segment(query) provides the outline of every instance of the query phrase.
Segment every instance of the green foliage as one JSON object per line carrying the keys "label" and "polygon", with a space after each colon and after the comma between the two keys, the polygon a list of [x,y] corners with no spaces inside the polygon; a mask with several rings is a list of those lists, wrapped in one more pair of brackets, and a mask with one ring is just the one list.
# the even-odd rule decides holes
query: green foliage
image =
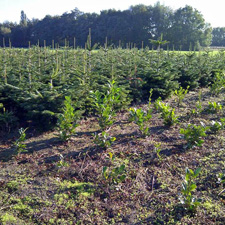
{"label": "green foliage", "polygon": [[147,111],[142,110],[144,109],[138,108],[140,109],[134,108],[130,108],[129,111],[130,114],[129,121],[133,121],[135,123],[139,126],[139,130],[141,131],[142,135],[147,136],[149,134],[149,130],[148,126],[145,126],[145,122],[149,121],[151,119],[152,115],[151,102],[151,98],[153,90],[153,89],[150,90],[149,101]]}
{"label": "green foliage", "polygon": [[178,116],[175,115],[175,109],[172,108],[167,104],[161,101],[161,98],[158,98],[155,103],[155,107],[161,114],[161,116],[164,120],[164,125],[169,126],[171,126],[175,124],[176,123],[178,123]]}
{"label": "green foliage", "polygon": [[218,182],[222,184],[225,183],[225,174],[224,173],[220,173],[216,176],[218,177]]}
{"label": "green foliage", "polygon": [[212,34],[212,44],[210,45],[215,46],[225,46],[224,33],[225,35],[225,27],[215,27],[214,29],[213,27]]}
{"label": "green foliage", "polygon": [[103,131],[102,132],[98,134],[96,132],[94,135],[94,143],[101,147],[106,149],[109,148],[116,139],[115,137],[110,136],[107,132]]}
{"label": "green foliage", "polygon": [[17,211],[21,214],[23,214],[25,216],[29,217],[29,214],[32,214],[34,210],[33,211],[32,207],[26,204],[25,204],[20,200],[21,201],[17,201],[19,202],[12,207],[12,208]]}
{"label": "green foliage", "polygon": [[[87,197],[91,195],[94,191],[94,186],[92,183],[86,182],[80,182],[75,180],[69,181],[71,180],[62,180],[64,181],[59,181],[59,188],[61,191],[68,190],[66,191],[70,190],[70,198],[71,196],[74,200],[75,199],[80,195]],[[64,194],[58,194],[54,195],[54,198],[58,201],[59,205],[62,204],[63,204],[64,199],[68,199],[69,197],[68,195],[63,193]]]}
{"label": "green foliage", "polygon": [[16,140],[14,144],[16,148],[16,154],[20,154],[22,152],[27,152],[26,148],[26,144],[24,143],[26,139],[26,130],[29,128],[23,129],[25,128],[20,128],[19,131],[19,135],[20,135],[18,139]]}
{"label": "green foliage", "polygon": [[194,198],[192,192],[194,192],[196,190],[197,186],[194,180],[199,174],[201,170],[201,168],[199,168],[194,171],[190,169],[186,168],[185,171],[185,175],[183,179],[184,182],[182,184],[181,194],[179,198],[180,202],[184,205],[185,209],[191,212],[197,211],[196,210],[196,208],[200,205],[201,201],[201,199],[198,199]]}
{"label": "green foliage", "polygon": [[59,132],[59,136],[62,141],[67,141],[71,136],[75,134],[75,130],[78,125],[78,121],[80,117],[80,111],[75,111],[74,107],[72,105],[72,101],[70,96],[66,96],[64,102],[63,114],[59,114],[58,119],[57,125]]}
{"label": "green foliage", "polygon": [[100,126],[101,130],[104,130],[113,124],[113,118],[115,115],[115,111],[114,111],[112,106],[109,101],[108,103],[106,100],[107,100],[107,97],[104,97],[103,101],[102,98],[102,94],[97,90],[98,91],[94,92],[95,99],[95,103],[97,110],[99,126]]}
{"label": "green foliage", "polygon": [[199,87],[200,83],[201,75],[199,67],[199,60],[196,52],[189,52],[185,55],[187,56],[183,58],[184,62],[184,63],[177,65],[181,68],[179,68],[180,73],[179,82],[182,87],[186,87],[188,86],[191,88],[189,89],[194,89],[198,87]]}
{"label": "green foliage", "polygon": [[210,102],[209,100],[208,105],[208,112],[213,113],[217,113],[221,111],[222,111],[222,105],[221,104],[214,101],[215,102]]}
{"label": "green foliage", "polygon": [[177,99],[176,101],[178,102],[178,108],[180,106],[187,93],[189,88],[191,87],[189,86],[188,85],[187,89],[184,89],[181,87],[177,90],[174,91],[174,95],[178,98]]}
{"label": "green foliage", "polygon": [[114,123],[115,111],[116,106],[118,106],[120,102],[121,94],[121,88],[119,88],[115,85],[115,81],[113,80],[113,81],[108,83],[108,87],[107,94],[104,95],[99,92],[101,91],[98,90],[92,93],[97,112],[99,125],[102,131],[109,127]]}
{"label": "green foliage", "polygon": [[160,97],[158,98],[157,98],[154,104],[154,106],[156,110],[161,112],[162,105],[161,107],[162,102],[162,98]]}
{"label": "green foliage", "polygon": [[178,116],[176,116],[174,110],[175,112],[175,109],[171,109],[165,108],[165,111],[162,112],[162,116],[164,120],[164,124],[167,126],[171,126],[175,124],[176,123],[178,123]]}
{"label": "green foliage", "polygon": [[59,162],[58,161],[56,165],[58,168],[67,167],[69,166],[69,163],[65,161],[64,156],[61,154],[59,154],[60,159]]}
{"label": "green foliage", "polygon": [[225,123],[225,118],[221,118],[219,123],[219,121],[213,121],[215,120],[211,121],[210,127],[209,125],[209,128],[212,133],[217,133],[221,130],[224,129]]}
{"label": "green foliage", "polygon": [[0,114],[0,127],[3,131],[4,130],[10,131],[11,129],[11,127],[15,126],[16,122],[17,122],[18,118],[16,118],[16,117],[12,111],[8,111],[4,108],[3,104],[0,104],[0,109],[2,109],[2,112]]}
{"label": "green foliage", "polygon": [[198,101],[196,103],[196,108],[191,110],[191,114],[193,115],[197,115],[201,113],[203,111],[202,104],[202,94],[200,90],[198,97]]}
{"label": "green foliage", "polygon": [[206,132],[209,128],[210,127],[206,127],[202,122],[202,124],[198,126],[193,124],[188,124],[187,128],[185,129],[181,128],[180,131],[180,133],[184,135],[184,138],[187,142],[187,148],[191,148],[196,145],[197,146],[203,146],[201,145],[205,142],[204,141],[202,138],[207,136],[206,133]]}
{"label": "green foliage", "polygon": [[6,185],[7,188],[9,193],[16,192],[14,191],[18,190],[19,184],[17,181],[13,180],[14,181],[9,181]]}
{"label": "green foliage", "polygon": [[152,117],[150,113],[148,112],[143,111],[141,108],[137,109],[138,108],[130,108],[129,110],[130,116],[129,121],[132,121],[136,123],[139,127],[139,129],[142,134],[142,135],[147,136],[149,134],[149,130],[148,126],[145,126],[145,122],[149,121],[151,118]]}
{"label": "green foliage", "polygon": [[159,160],[161,161],[162,157],[160,154],[161,150],[161,144],[162,143],[158,142],[154,144],[154,149]]}
{"label": "green foliage", "polygon": [[210,87],[210,91],[213,95],[217,96],[224,90],[225,86],[225,74],[221,72],[217,72],[213,81],[213,82]]}
{"label": "green foliage", "polygon": [[[15,24],[9,23],[8,25],[4,23],[1,26],[1,37],[13,40],[14,47],[28,47],[29,40],[32,45],[40,45],[46,47],[52,45],[54,49],[54,40],[66,49],[69,49],[69,47],[84,46],[86,41],[86,47],[88,51],[94,50],[96,46],[91,46],[92,40],[89,32],[87,43],[87,33],[90,28],[93,30],[95,43],[99,43],[103,46],[105,42],[105,37],[109,37],[109,43],[117,46],[120,39],[121,41],[120,47],[128,43],[136,43],[139,48],[142,47],[141,41],[145,45],[149,43],[148,39],[158,39],[154,44],[157,46],[168,43],[162,40],[162,33],[169,42],[172,49],[173,44],[176,49],[180,49],[181,44],[184,50],[189,50],[190,42],[193,47],[198,46],[209,46],[211,42],[211,27],[205,21],[201,13],[189,6],[183,7],[172,11],[170,7],[159,3],[153,5],[137,5],[123,11],[113,9],[105,10],[101,14],[91,13],[85,13],[76,9],[58,16],[57,17],[48,15],[43,20],[28,20],[25,13],[21,11],[21,19],[19,24]],[[76,42],[74,39],[74,34],[76,34]],[[76,23],[73,22],[76,17]],[[68,39],[65,41],[65,36]]]}
{"label": "green foliage", "polygon": [[[131,101],[136,102],[147,100],[150,88],[154,89],[153,96],[155,100],[159,95],[163,98],[170,96],[175,90],[179,90],[179,84],[184,89],[189,85],[191,89],[200,85],[208,85],[212,80],[216,73],[223,73],[217,71],[224,71],[224,53],[214,55],[202,52],[198,54],[192,52],[186,53],[159,51],[161,52],[151,51],[148,48],[140,50],[136,48],[126,49],[101,48],[94,51],[85,49],[77,49],[61,48],[52,49],[35,46],[28,49],[0,48],[0,72],[3,76],[0,80],[0,101],[4,106],[6,115],[0,114],[0,127],[9,130],[16,124],[14,119],[18,118],[18,123],[28,120],[42,130],[53,128],[57,122],[57,116],[62,110],[64,100],[63,96],[71,96],[71,99],[76,103],[76,107],[84,111],[83,115],[87,116],[94,113],[99,110],[94,102],[96,98],[90,95],[90,90],[99,95],[98,104],[104,105],[100,111],[104,112],[113,118],[114,111],[126,108]],[[107,120],[107,116],[103,115],[106,119],[100,120],[101,126],[109,127],[111,119]],[[108,84],[108,80],[115,80],[116,83],[113,94],[112,84]],[[113,112],[110,104],[102,101],[114,101]],[[116,97],[110,99],[106,100],[108,95]],[[161,32],[153,38],[158,38]]]}
{"label": "green foliage", "polygon": [[163,35],[162,33],[159,39],[158,37],[158,40],[149,39],[150,43],[151,43],[155,46],[156,46],[159,51],[161,49],[159,48],[163,45],[165,45],[169,43],[169,41],[165,40],[163,40]]}
{"label": "green foliage", "polygon": [[8,213],[4,213],[4,214],[0,216],[0,220],[1,224],[5,225],[12,224],[16,224],[16,223],[18,219],[12,215]]}
{"label": "green foliage", "polygon": [[122,182],[126,179],[126,171],[125,164],[116,165],[118,164],[115,162],[115,158],[114,154],[110,152],[108,160],[110,161],[111,165],[109,166],[104,166],[102,172],[102,174],[105,179],[108,183],[109,185],[113,185],[118,184]]}
{"label": "green foliage", "polygon": [[[178,69],[174,67],[175,61],[174,63],[175,57],[171,56],[171,58],[170,59],[168,55],[166,55],[161,51],[157,53],[155,52],[150,52],[148,58],[146,59],[145,66],[141,72],[142,73],[141,77],[143,81],[142,91],[144,96],[147,96],[147,93],[150,89],[154,89],[154,97],[162,96],[160,97],[165,98],[171,95],[171,93],[179,87],[178,78],[179,80],[179,74]],[[148,57],[145,54],[144,57]]]}
{"label": "green foliage", "polygon": [[129,117],[129,121],[131,121],[138,125],[139,127],[139,129],[142,135],[147,136],[149,133],[149,127],[144,124],[149,121],[152,117],[151,101],[151,97],[152,95],[153,89],[150,90],[149,101],[147,111],[145,111],[141,108],[137,109],[138,108],[130,108],[129,111],[130,115]]}

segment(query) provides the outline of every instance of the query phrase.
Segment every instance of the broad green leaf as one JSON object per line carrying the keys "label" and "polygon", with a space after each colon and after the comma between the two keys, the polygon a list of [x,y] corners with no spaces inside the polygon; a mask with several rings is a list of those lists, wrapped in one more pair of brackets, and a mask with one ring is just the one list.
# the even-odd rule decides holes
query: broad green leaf
{"label": "broad green leaf", "polygon": [[201,168],[197,168],[194,173],[195,177],[197,177],[197,175],[201,172]]}
{"label": "broad green leaf", "polygon": [[190,193],[191,192],[195,190],[197,186],[196,185],[195,183],[192,183],[189,188]]}

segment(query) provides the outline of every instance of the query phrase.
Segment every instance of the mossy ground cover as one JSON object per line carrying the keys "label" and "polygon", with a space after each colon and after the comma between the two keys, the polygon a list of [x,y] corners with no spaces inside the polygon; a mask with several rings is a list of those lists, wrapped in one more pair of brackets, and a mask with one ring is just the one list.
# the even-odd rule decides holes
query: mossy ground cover
{"label": "mossy ground cover", "polygon": [[[57,136],[57,131],[50,131],[46,133],[38,134],[35,130],[29,129],[26,143],[28,152],[14,155],[13,138],[2,137],[0,148],[0,224],[135,224],[225,224],[225,197],[224,186],[218,183],[217,174],[225,171],[225,131],[221,130],[215,134],[208,131],[201,147],[186,148],[186,142],[180,133],[180,129],[186,127],[188,123],[209,125],[212,120],[216,121],[225,116],[224,109],[224,92],[217,97],[211,96],[209,89],[202,89],[202,112],[193,115],[192,111],[196,106],[200,89],[188,93],[178,109],[174,96],[164,101],[174,108],[175,112],[179,117],[179,122],[170,127],[164,125],[163,120],[158,112],[153,108],[152,117],[148,123],[150,134],[144,138],[139,131],[138,126],[128,120],[130,114],[126,111],[122,111],[117,114],[116,121],[108,132],[117,139],[109,149],[103,149],[95,145],[93,141],[93,134],[100,129],[96,118],[92,117],[82,120],[76,134],[69,141],[62,143]],[[200,174],[196,179],[197,190],[192,195],[203,200],[195,212],[188,212],[179,201],[179,194],[181,190],[182,178],[186,167],[192,169],[201,168]],[[125,164],[126,180],[117,184],[111,184],[104,178],[102,171],[104,166],[111,168],[112,164],[117,165]],[[207,109],[209,100],[219,102],[223,105],[223,110],[216,113],[210,113]],[[157,155],[155,147],[157,143],[161,143],[160,159]],[[115,159],[112,163],[107,159],[109,154],[115,155]],[[142,104],[135,106],[144,108],[148,105]]]}

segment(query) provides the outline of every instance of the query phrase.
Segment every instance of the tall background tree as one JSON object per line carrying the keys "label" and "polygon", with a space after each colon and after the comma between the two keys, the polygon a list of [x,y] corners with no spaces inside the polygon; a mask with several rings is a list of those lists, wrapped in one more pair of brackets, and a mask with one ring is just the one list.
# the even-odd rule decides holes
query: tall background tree
{"label": "tall background tree", "polygon": [[212,30],[210,26],[205,21],[202,15],[195,9],[194,9],[190,6],[186,6],[183,8],[181,8],[174,12],[172,24],[168,31],[168,36],[167,38],[170,42],[175,48],[175,49],[179,49],[180,48],[184,50],[192,49],[197,47],[198,48],[201,46],[206,47],[204,46],[209,46],[211,43],[211,32]]}
{"label": "tall background tree", "polygon": [[212,46],[225,46],[225,27],[216,27],[218,28],[214,28],[212,32]]}
{"label": "tall background tree", "polygon": [[[127,46],[126,43],[132,43],[139,48],[148,45],[151,49],[152,45],[148,39],[159,40],[162,34],[165,40],[169,41],[169,46],[171,48],[179,49],[188,50],[190,46],[199,48],[201,46],[205,47],[211,45],[212,29],[205,21],[201,13],[190,6],[186,6],[175,11],[169,7],[161,4],[159,2],[154,5],[147,6],[142,4],[130,7],[129,9],[123,11],[111,9],[109,10],[103,10],[100,14],[92,13],[83,13],[76,8],[70,12],[66,12],[60,16],[53,16],[47,15],[44,19],[40,20],[35,19],[29,20],[24,11],[21,11],[20,24],[0,24],[0,37],[4,38],[8,40],[10,38],[14,47],[27,47],[29,42],[34,45],[38,43],[43,46],[44,44],[49,45],[56,42],[60,45],[64,45],[66,39],[71,46],[74,46],[74,40],[76,40],[76,46],[84,47],[90,27],[92,32],[92,42],[103,45],[107,36],[108,44]],[[219,37],[218,30],[214,30],[214,38]],[[164,48],[168,47],[166,44]]]}
{"label": "tall background tree", "polygon": [[20,22],[19,24],[12,29],[11,36],[12,45],[16,47],[27,47],[31,37],[29,32],[31,25],[24,11],[21,11]]}

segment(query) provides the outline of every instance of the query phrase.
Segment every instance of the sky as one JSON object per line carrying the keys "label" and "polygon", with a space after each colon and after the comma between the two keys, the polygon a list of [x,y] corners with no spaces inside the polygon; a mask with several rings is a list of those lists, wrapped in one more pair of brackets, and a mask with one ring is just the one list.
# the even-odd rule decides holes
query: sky
{"label": "sky", "polygon": [[[154,5],[158,0],[95,0],[64,0],[60,1],[54,0],[0,0],[0,23],[6,21],[15,22],[19,23],[20,19],[21,10],[23,10],[27,16],[27,18],[31,20],[33,18],[39,19],[43,19],[47,15],[61,15],[66,12],[70,12],[72,10],[76,8],[83,12],[94,12],[99,13],[103,10],[109,9],[124,10],[128,9],[132,5],[144,4],[145,5]],[[225,0],[163,0],[158,1],[164,5],[170,7],[175,10],[186,5],[189,5],[198,10],[203,16],[206,22],[211,24],[212,27],[225,27],[225,15],[224,11],[225,7]]]}

